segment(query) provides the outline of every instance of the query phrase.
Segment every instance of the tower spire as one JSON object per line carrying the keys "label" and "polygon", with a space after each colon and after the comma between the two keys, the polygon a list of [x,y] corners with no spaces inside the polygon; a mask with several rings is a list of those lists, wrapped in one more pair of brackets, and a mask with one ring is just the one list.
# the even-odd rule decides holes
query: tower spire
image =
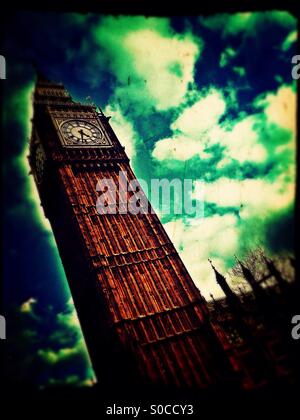
{"label": "tower spire", "polygon": [[260,285],[256,280],[250,269],[243,264],[242,261],[241,262],[235,254],[235,258],[237,262],[240,266],[242,270],[243,276],[253,291],[256,297],[259,299],[263,298],[264,296],[263,290]]}
{"label": "tower spire", "polygon": [[208,259],[209,262],[211,266],[214,271],[217,283],[219,284],[223,291],[229,303],[235,306],[237,306],[240,304],[239,300],[237,296],[232,290],[228,284],[226,278],[220,273],[217,270],[210,259]]}
{"label": "tower spire", "polygon": [[272,260],[268,258],[264,255],[263,258],[266,265],[269,271],[270,276],[273,276],[277,282],[277,283],[279,287],[282,292],[285,292],[287,288],[287,285],[281,274],[277,268]]}

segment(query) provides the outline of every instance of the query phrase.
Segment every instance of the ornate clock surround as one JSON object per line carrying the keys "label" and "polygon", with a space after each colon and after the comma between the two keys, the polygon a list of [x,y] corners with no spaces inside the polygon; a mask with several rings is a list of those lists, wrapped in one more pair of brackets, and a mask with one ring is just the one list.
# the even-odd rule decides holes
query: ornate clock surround
{"label": "ornate clock surround", "polygon": [[96,113],[90,111],[90,106],[88,110],[81,109],[77,111],[72,111],[57,109],[53,109],[51,106],[50,110],[50,114],[53,122],[57,130],[61,144],[65,148],[110,148],[113,146],[111,140],[102,126]]}

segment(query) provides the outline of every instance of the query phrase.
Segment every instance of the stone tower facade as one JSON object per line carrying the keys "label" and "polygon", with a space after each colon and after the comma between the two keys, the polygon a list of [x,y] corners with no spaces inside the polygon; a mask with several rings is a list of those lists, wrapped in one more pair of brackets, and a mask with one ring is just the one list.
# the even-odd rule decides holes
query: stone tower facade
{"label": "stone tower facade", "polygon": [[[105,178],[114,180],[118,184],[119,171],[126,172],[129,181],[135,178],[125,151],[110,125],[107,117],[94,106],[74,102],[63,85],[51,82],[39,75],[34,94],[34,112],[29,160],[45,214],[51,224],[94,369],[99,382],[109,385],[144,385],[205,388],[228,381],[231,374],[230,364],[209,322],[206,302],[195,285],[156,214],[152,212],[134,214],[120,210],[121,202],[115,214],[99,214],[96,205],[98,195],[96,188],[98,181]],[[128,192],[123,190],[122,197],[128,197]]]}

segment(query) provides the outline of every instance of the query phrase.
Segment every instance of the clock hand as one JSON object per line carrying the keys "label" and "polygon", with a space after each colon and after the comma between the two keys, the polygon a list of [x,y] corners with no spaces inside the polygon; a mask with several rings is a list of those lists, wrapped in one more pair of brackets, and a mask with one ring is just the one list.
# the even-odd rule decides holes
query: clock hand
{"label": "clock hand", "polygon": [[82,129],[78,130],[78,131],[81,137],[81,141],[83,144],[83,130]]}
{"label": "clock hand", "polygon": [[84,136],[88,138],[90,138],[90,135],[89,135],[85,133],[84,133],[83,129],[81,129],[77,131],[81,134],[81,140],[83,144],[83,142],[87,143],[86,139],[85,141],[84,139],[83,135]]}
{"label": "clock hand", "polygon": [[87,141],[84,141],[84,137],[85,133],[84,133],[83,129],[78,130],[79,134],[80,132],[81,138],[81,142],[83,143]]}

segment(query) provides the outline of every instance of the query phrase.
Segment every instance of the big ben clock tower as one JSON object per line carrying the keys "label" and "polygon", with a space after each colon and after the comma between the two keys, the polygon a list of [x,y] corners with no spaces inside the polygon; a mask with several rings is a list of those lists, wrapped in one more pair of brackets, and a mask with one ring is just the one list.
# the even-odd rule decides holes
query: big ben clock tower
{"label": "big ben clock tower", "polygon": [[96,207],[97,197],[96,185],[99,180],[107,178],[117,181],[119,172],[125,170],[130,181],[135,179],[125,152],[105,116],[93,106],[74,102],[69,94],[61,84],[52,83],[39,75],[34,94],[34,112],[29,160],[45,215],[50,221],[71,291],[91,359],[98,381],[106,386],[144,385],[204,388],[225,382],[231,374],[229,362],[208,321],[206,303],[191,278],[155,213],[134,214],[118,211],[114,214],[99,214]]}

